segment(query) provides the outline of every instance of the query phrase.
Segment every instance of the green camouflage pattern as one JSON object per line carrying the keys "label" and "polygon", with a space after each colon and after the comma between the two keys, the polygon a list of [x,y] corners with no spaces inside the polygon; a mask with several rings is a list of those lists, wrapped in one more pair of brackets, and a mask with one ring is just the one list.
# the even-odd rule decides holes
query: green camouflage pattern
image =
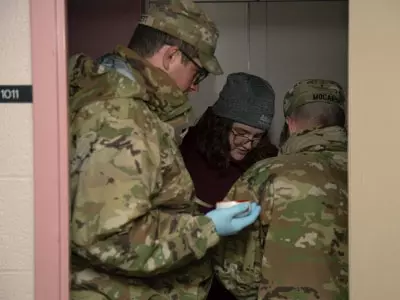
{"label": "green camouflage pattern", "polygon": [[111,56],[125,67],[125,74],[121,68],[110,68],[82,54],[74,55],[69,62],[71,213],[70,227],[71,247],[71,299],[80,300],[111,299],[115,300],[152,299],[205,299],[212,277],[212,269],[208,251],[220,241],[212,220],[199,214],[194,199],[194,186],[175,142],[173,125],[186,116],[190,110],[187,97],[164,72],[154,67],[127,48],[118,47]]}
{"label": "green camouflage pattern", "polygon": [[152,6],[147,13],[142,15],[139,24],[145,25],[162,31],[191,45],[199,51],[199,59],[203,67],[211,73],[215,75],[222,75],[223,71],[215,55],[216,46],[219,34],[215,24],[197,4],[190,0],[173,0],[166,4],[162,3]]}
{"label": "green camouflage pattern", "polygon": [[228,194],[226,200],[248,200],[260,203],[262,210],[259,220],[253,225],[236,236],[225,238],[218,247],[218,253],[215,257],[215,269],[218,278],[238,299],[281,300],[348,300],[348,194],[347,171],[347,134],[342,127],[329,127],[304,132],[290,136],[282,148],[280,155],[256,163],[237,181]]}
{"label": "green camouflage pattern", "polygon": [[337,104],[339,106],[345,111],[345,94],[343,88],[336,82],[331,80],[315,79],[308,79],[299,81],[288,91],[284,97],[283,106],[284,113],[285,117],[290,116],[293,111],[297,108],[308,103],[321,102]]}

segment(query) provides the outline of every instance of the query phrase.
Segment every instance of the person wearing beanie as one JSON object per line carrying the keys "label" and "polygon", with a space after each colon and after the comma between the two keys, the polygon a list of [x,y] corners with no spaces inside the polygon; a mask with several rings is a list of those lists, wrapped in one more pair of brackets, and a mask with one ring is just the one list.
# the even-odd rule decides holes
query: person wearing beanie
{"label": "person wearing beanie", "polygon": [[254,161],[246,160],[247,156],[255,152],[261,145],[266,157],[277,155],[277,148],[270,143],[268,136],[268,131],[271,125],[274,114],[275,93],[271,85],[265,80],[257,76],[242,72],[229,74],[225,84],[220,92],[219,97],[213,106],[209,107],[196,124],[189,129],[181,144],[180,149],[187,168],[194,182],[197,199],[201,206],[200,211],[205,213],[212,209],[217,201],[221,201],[235,181]]}
{"label": "person wearing beanie", "polygon": [[[218,99],[213,106],[208,108],[195,126],[191,127],[183,139],[180,148],[186,166],[194,182],[196,194],[196,200],[200,205],[200,212],[205,213],[215,208],[216,203],[224,198],[233,184],[247,168],[255,162],[256,158],[260,159],[275,156],[278,152],[276,147],[270,143],[268,133],[274,114],[275,93],[271,85],[265,80],[257,76],[242,72],[228,74],[227,80],[219,95]],[[210,291],[208,299],[215,299],[236,300],[233,296],[216,281],[214,281]]]}
{"label": "person wearing beanie", "polygon": [[279,154],[275,157],[262,160],[250,168],[235,183],[224,200],[229,201],[244,199],[260,204],[263,209],[258,222],[237,236],[227,237],[221,247],[217,246],[214,267],[217,277],[237,299],[285,299],[289,300],[306,299],[349,299],[348,222],[348,175],[347,152],[348,138],[345,126],[345,95],[341,86],[335,81],[322,79],[306,79],[298,82],[286,93],[283,103],[283,111],[287,126],[282,138]]}

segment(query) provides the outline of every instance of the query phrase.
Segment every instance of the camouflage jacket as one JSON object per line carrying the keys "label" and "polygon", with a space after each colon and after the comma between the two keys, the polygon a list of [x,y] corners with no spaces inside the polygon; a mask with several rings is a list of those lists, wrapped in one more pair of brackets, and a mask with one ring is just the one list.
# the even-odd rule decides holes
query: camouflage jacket
{"label": "camouflage jacket", "polygon": [[254,165],[237,181],[228,194],[227,199],[238,200],[246,199],[260,203],[262,210],[259,221],[234,237],[227,238],[220,244],[215,264],[215,269],[218,277],[223,283],[238,299],[299,300],[341,300],[348,299],[348,201],[347,166],[347,133],[339,127],[329,127],[291,136],[283,146],[277,157],[264,160]]}
{"label": "camouflage jacket", "polygon": [[[70,233],[71,237],[72,291],[85,290],[94,296],[85,299],[94,299],[96,293],[106,295],[107,299],[205,299],[212,272],[207,250],[217,244],[219,239],[211,219],[198,214],[196,205],[193,201],[194,187],[177,146],[172,125],[180,126],[187,119],[190,108],[187,98],[164,72],[152,66],[132,51],[123,47],[117,47],[114,53],[103,57],[100,61],[94,61],[81,54],[72,57],[69,64],[71,208]],[[74,299],[83,299],[76,295]]]}

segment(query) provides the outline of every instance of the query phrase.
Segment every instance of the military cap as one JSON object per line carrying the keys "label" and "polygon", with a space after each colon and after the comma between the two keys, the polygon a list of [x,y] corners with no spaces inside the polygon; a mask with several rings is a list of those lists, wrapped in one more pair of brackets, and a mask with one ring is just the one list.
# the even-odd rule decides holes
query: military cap
{"label": "military cap", "polygon": [[199,59],[203,67],[212,74],[218,75],[223,74],[222,68],[214,54],[216,47],[219,33],[213,21],[207,16],[203,10],[190,0],[171,0],[171,2],[165,5],[156,5],[149,9],[147,13],[141,16],[139,24],[151,27],[164,32],[185,42],[196,48],[199,52]]}
{"label": "military cap", "polygon": [[315,79],[308,79],[299,81],[287,92],[284,98],[283,106],[284,112],[285,117],[290,116],[294,110],[301,106],[309,103],[322,102],[336,104],[344,110],[345,104],[345,96],[343,88],[336,82],[331,80]]}

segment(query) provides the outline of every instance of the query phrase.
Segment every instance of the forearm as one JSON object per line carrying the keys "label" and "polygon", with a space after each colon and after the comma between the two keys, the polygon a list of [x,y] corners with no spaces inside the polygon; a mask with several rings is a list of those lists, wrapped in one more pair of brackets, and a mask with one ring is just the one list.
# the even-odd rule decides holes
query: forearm
{"label": "forearm", "polygon": [[173,215],[152,211],[152,212],[134,221],[129,226],[130,228],[118,234],[114,234],[106,239],[99,240],[90,245],[78,247],[78,252],[95,265],[100,265],[105,268],[112,269],[129,276],[145,277],[167,272],[185,265],[196,259],[203,257],[207,251],[218,243],[219,237],[215,231],[215,227],[211,220],[203,216],[194,217],[188,214]]}

